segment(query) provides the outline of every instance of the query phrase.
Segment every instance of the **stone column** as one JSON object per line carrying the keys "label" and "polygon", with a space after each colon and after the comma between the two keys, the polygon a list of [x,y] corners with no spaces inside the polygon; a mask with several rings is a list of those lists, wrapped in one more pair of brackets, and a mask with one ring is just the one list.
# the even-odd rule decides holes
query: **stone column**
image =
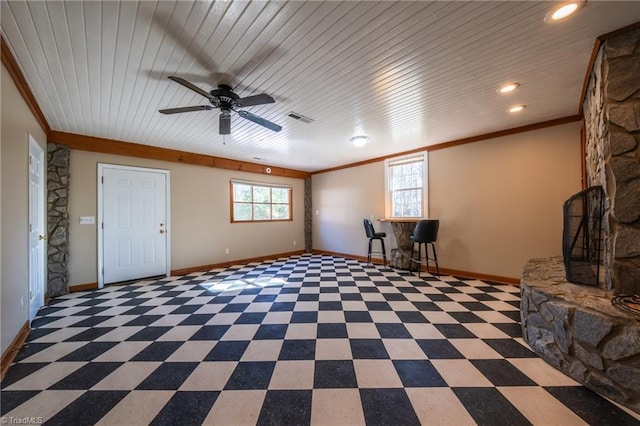
{"label": "stone column", "polygon": [[68,198],[70,150],[67,146],[50,143],[47,145],[48,157],[47,184],[48,192],[47,204],[48,228],[48,283],[47,290],[50,297],[60,296],[68,293],[68,281],[69,233]]}
{"label": "stone column", "polygon": [[[400,222],[392,221],[391,226],[396,240],[397,248],[391,250],[391,264],[393,268],[407,270],[412,266],[411,257],[411,250],[414,242],[409,238],[415,228],[416,224],[415,222]],[[413,264],[414,269],[421,268],[419,264]]]}
{"label": "stone column", "polygon": [[305,245],[305,253],[312,253],[312,216],[312,195],[311,178],[306,178],[304,182],[304,223]]}
{"label": "stone column", "polygon": [[587,173],[589,185],[602,185],[605,192],[604,245],[605,290],[615,294],[640,294],[640,30],[635,30],[607,39],[595,61],[584,105],[586,137]]}
{"label": "stone column", "polygon": [[614,291],[618,294],[640,294],[640,29],[613,38],[607,41],[604,48],[605,57],[604,68],[606,85],[605,94],[608,125],[608,133],[609,156],[606,168],[606,176],[611,204],[610,220],[612,249],[611,270],[611,277],[614,283]]}

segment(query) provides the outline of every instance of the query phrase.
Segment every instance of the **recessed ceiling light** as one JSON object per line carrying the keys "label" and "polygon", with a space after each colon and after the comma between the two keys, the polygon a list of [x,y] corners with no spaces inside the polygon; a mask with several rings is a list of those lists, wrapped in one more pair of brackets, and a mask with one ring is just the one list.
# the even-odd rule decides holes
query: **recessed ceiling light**
{"label": "recessed ceiling light", "polygon": [[511,92],[518,88],[520,84],[515,82],[511,83],[509,83],[502,86],[498,89],[498,93],[500,93],[502,94]]}
{"label": "recessed ceiling light", "polygon": [[526,105],[514,105],[507,110],[507,112],[512,113],[520,112],[526,108]]}
{"label": "recessed ceiling light", "polygon": [[561,3],[554,7],[549,11],[545,17],[545,22],[550,23],[560,22],[564,20],[572,15],[576,12],[584,5],[584,1],[573,1],[569,2],[565,2]]}
{"label": "recessed ceiling light", "polygon": [[356,147],[361,147],[365,145],[368,141],[368,136],[364,135],[357,135],[350,138],[350,142]]}

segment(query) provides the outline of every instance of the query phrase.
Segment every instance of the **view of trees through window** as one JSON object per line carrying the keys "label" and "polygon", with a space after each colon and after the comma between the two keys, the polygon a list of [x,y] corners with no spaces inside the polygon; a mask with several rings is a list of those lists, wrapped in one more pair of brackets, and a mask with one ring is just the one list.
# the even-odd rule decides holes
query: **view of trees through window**
{"label": "view of trees through window", "polygon": [[424,171],[424,160],[420,157],[392,163],[389,163],[388,169],[389,183],[389,189],[391,193],[391,212],[393,217],[423,217],[423,193]]}
{"label": "view of trees through window", "polygon": [[291,188],[287,187],[261,185],[232,181],[232,221],[269,221],[292,220],[291,209]]}

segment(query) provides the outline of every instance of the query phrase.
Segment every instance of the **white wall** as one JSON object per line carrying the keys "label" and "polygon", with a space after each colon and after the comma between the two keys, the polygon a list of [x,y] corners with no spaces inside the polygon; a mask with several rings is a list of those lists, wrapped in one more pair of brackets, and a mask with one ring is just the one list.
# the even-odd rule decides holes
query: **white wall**
{"label": "white wall", "polygon": [[[460,271],[514,278],[520,277],[524,265],[530,258],[561,255],[562,215],[562,202],[581,188],[580,123],[577,122],[429,152],[429,207],[431,217],[441,220],[437,246],[440,266]],[[358,255],[366,254],[367,241],[361,223],[363,218],[372,214],[380,218],[384,213],[384,163],[378,163],[313,175],[312,180],[314,209],[320,210],[320,215],[313,217],[314,249],[325,250]],[[381,229],[392,237],[392,231],[386,226]]]}
{"label": "white wall", "polygon": [[28,294],[28,137],[30,133],[46,153],[46,136],[21,96],[6,69],[3,65],[1,71],[1,86],[0,101],[3,106],[0,114],[1,142],[0,150],[1,170],[1,200],[0,204],[1,212],[1,278],[0,282],[1,324],[1,350],[3,354],[29,317]]}
{"label": "white wall", "polygon": [[[72,150],[70,164],[69,213],[70,217],[70,231],[69,285],[76,285],[97,282],[97,225],[79,225],[79,216],[97,216],[97,166],[98,162],[170,170],[171,192],[171,257],[171,269],[180,269],[295,251],[304,249],[304,180],[168,162]],[[230,223],[230,205],[229,182],[232,177],[251,181],[289,184],[293,186],[293,221],[282,222],[240,223]],[[230,254],[225,254],[225,248],[229,248]]]}

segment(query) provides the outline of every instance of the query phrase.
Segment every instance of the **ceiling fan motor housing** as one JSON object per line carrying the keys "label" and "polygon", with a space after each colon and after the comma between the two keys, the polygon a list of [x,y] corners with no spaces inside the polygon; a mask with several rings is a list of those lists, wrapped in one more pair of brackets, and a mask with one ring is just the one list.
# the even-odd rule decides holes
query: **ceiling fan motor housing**
{"label": "ceiling fan motor housing", "polygon": [[219,99],[220,103],[223,105],[227,105],[230,107],[234,105],[239,97],[236,93],[233,92],[231,87],[224,84],[220,84],[217,89],[212,90],[210,93],[213,96]]}

